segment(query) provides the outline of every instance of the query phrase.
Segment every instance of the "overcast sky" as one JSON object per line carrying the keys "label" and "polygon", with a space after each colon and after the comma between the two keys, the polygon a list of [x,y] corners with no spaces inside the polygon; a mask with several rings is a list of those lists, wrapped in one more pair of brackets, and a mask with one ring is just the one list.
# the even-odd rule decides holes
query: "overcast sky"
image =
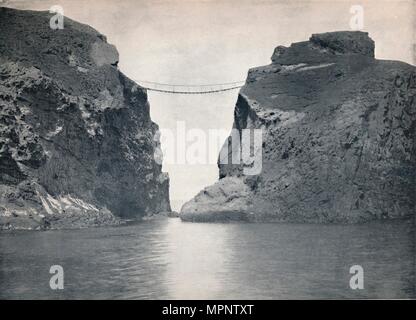
{"label": "overcast sky", "polygon": [[[120,53],[120,70],[133,79],[172,83],[201,84],[244,80],[250,67],[268,64],[274,48],[278,45],[289,45],[293,42],[307,40],[312,33],[342,30],[349,30],[350,6],[360,4],[364,9],[364,28],[376,42],[376,58],[398,60],[414,64],[412,56],[412,46],[414,42],[414,1],[342,1],[308,1],[188,0],[157,1],[123,0],[118,1],[102,0],[89,1],[83,0],[18,0],[8,2],[8,6],[24,9],[47,10],[53,5],[61,5],[66,16],[90,25],[107,36],[109,42],[115,45]],[[231,129],[238,90],[215,95],[177,96],[149,92],[152,119],[162,128],[176,128],[177,121],[185,121],[187,128],[218,129]],[[204,187],[214,182],[219,177],[216,164],[206,165],[165,165],[164,170],[169,172],[171,180],[171,197],[173,208],[178,210],[183,202],[189,199]]]}

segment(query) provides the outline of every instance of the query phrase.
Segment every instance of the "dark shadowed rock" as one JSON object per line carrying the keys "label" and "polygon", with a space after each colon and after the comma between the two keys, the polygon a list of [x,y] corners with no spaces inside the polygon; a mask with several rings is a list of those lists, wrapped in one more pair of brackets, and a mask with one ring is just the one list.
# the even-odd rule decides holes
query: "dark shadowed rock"
{"label": "dark shadowed rock", "polygon": [[358,54],[374,58],[374,53],[375,47],[374,42],[370,37],[369,39],[368,33],[362,32],[332,32],[320,34],[313,34],[310,38],[310,43],[318,46],[325,50],[329,50],[330,54]]}
{"label": "dark shadowed rock", "polygon": [[170,210],[168,191],[169,179],[154,159],[154,151],[160,142],[153,139],[158,126],[151,121],[146,91],[117,70],[118,53],[114,46],[108,44],[105,37],[92,28],[65,18],[64,30],[53,30],[48,26],[52,14],[45,12],[22,11],[0,8],[0,218],[0,227],[7,228],[33,226],[40,228],[51,227],[80,227],[119,223],[119,217],[139,218],[151,213]]}
{"label": "dark shadowed rock", "polygon": [[[415,148],[416,112],[416,78],[415,67],[402,62],[374,60],[374,43],[365,32],[335,32],[315,35],[308,41],[293,44],[289,47],[277,47],[270,65],[251,69],[248,74],[246,85],[241,89],[235,109],[234,129],[254,128],[263,130],[262,172],[255,176],[244,176],[243,165],[219,164],[221,182],[209,187],[209,194],[201,193],[182,207],[181,214],[184,220],[201,221],[218,220],[222,213],[228,216],[230,207],[235,212],[254,212],[254,221],[339,222],[359,222],[375,219],[409,217],[415,213],[415,196],[416,152]],[[216,196],[231,177],[239,180],[251,190],[242,197],[242,201],[224,202],[224,195]],[[231,136],[224,146],[231,150]],[[214,216],[210,208],[217,209]]]}

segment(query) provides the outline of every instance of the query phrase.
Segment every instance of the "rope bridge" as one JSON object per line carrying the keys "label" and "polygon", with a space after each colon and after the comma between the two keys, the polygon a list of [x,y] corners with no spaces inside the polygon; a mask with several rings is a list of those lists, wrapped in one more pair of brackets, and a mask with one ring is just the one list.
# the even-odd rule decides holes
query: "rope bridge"
{"label": "rope bridge", "polygon": [[209,94],[227,91],[234,90],[240,88],[244,85],[245,81],[241,81],[225,83],[215,84],[194,85],[176,84],[170,84],[162,83],[140,80],[135,80],[140,86],[150,91],[154,91],[159,92],[173,94]]}

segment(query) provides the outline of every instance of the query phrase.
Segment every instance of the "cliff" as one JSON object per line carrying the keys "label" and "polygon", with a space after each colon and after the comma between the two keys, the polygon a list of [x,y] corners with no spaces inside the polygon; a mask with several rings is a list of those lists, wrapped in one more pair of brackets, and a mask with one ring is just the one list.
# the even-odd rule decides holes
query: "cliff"
{"label": "cliff", "polygon": [[[378,219],[408,217],[415,214],[415,193],[416,155],[415,151],[416,109],[416,78],[415,67],[402,62],[378,60],[374,59],[374,42],[364,32],[334,32],[314,35],[307,41],[293,44],[289,47],[278,46],[274,52],[271,65],[250,69],[245,86],[240,91],[235,109],[234,128],[241,132],[242,129],[262,129],[261,173],[249,176],[243,173],[245,165],[219,164],[220,180],[216,184],[205,189],[182,207],[181,215],[183,221],[243,220],[253,221],[328,222],[352,223]],[[231,135],[221,151],[231,158]]]}
{"label": "cliff", "polygon": [[0,229],[18,228],[81,227],[119,223],[121,218],[140,218],[149,214],[170,210],[168,190],[169,179],[154,159],[154,151],[160,143],[154,139],[157,126],[150,118],[146,91],[137,85],[117,69],[118,53],[114,46],[108,44],[105,37],[90,27],[65,18],[64,29],[52,30],[49,23],[52,14],[45,12],[19,11],[0,7]]}

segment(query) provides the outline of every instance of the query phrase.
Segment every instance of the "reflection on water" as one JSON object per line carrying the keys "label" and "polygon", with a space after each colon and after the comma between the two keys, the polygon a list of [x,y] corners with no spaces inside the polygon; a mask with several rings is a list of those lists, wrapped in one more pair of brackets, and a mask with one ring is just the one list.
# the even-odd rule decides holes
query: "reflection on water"
{"label": "reflection on water", "polygon": [[[89,229],[70,231],[0,233],[0,298],[35,299],[49,298],[102,299],[207,299],[350,298],[398,298],[415,297],[415,235],[411,222],[401,221],[383,223],[379,222],[362,225],[239,224],[204,224],[182,223],[176,218],[118,227]],[[65,272],[65,290],[52,291],[49,287],[49,267],[56,264],[61,265]],[[363,266],[365,290],[350,290],[349,285],[349,267],[356,264]]]}

